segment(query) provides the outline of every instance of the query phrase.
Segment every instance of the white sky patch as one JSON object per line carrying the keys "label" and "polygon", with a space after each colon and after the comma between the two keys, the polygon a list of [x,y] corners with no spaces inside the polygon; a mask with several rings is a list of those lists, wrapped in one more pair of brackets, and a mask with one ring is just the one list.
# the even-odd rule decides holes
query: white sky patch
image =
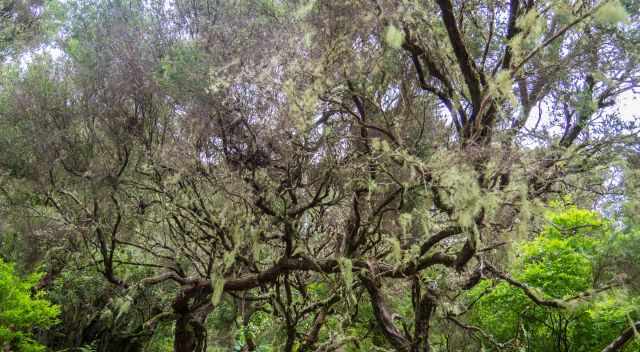
{"label": "white sky patch", "polygon": [[636,121],[640,119],[640,92],[636,92],[628,91],[620,95],[617,100],[617,107],[623,120],[628,121]]}
{"label": "white sky patch", "polygon": [[[535,106],[532,110],[525,126],[526,129],[534,133],[545,133],[551,136],[559,136],[564,132],[564,127],[557,124],[552,124],[553,118],[552,113],[547,104],[543,101],[542,103]],[[640,118],[640,92],[627,91],[616,98],[616,104],[612,107],[606,109],[601,113],[608,114],[618,112],[621,120],[627,122],[638,121]],[[536,144],[536,140],[532,140],[532,144]],[[531,143],[527,143],[529,146]]]}
{"label": "white sky patch", "polygon": [[396,85],[392,85],[384,94],[381,99],[381,107],[383,112],[387,112],[393,110],[398,106],[400,95],[400,88]]}
{"label": "white sky patch", "polygon": [[[543,101],[541,104],[534,106],[526,123],[525,128],[529,133],[523,138],[522,142],[525,147],[536,148],[544,139],[535,138],[541,134],[549,136],[561,136],[565,127],[557,124],[552,124],[552,113],[547,103]],[[616,99],[616,105],[605,110],[604,113],[612,113],[617,111],[622,121],[629,122],[637,121],[640,125],[640,91],[628,91],[621,94]],[[444,119],[447,126],[453,127],[453,119],[451,114],[445,107],[440,104],[439,115]]]}
{"label": "white sky patch", "polygon": [[50,55],[54,60],[58,60],[60,58],[65,55],[64,51],[60,48],[56,46],[48,46],[44,48],[43,47],[43,51]]}

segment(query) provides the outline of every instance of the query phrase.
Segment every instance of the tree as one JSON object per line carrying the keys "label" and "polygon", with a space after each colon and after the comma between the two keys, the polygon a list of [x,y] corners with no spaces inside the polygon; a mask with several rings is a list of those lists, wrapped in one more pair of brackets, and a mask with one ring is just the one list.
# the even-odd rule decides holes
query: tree
{"label": "tree", "polygon": [[[174,351],[205,351],[208,339],[207,319],[217,307],[228,306],[246,329],[267,314],[272,321],[270,344],[286,351],[359,347],[372,339],[380,346],[401,351],[428,351],[439,342],[431,338],[468,291],[490,276],[521,291],[536,304],[560,310],[562,304],[528,295],[525,285],[505,273],[514,239],[528,239],[539,232],[541,208],[560,194],[573,194],[580,203],[591,203],[620,192],[606,187],[611,172],[633,152],[638,130],[611,109],[619,95],[637,88],[638,3],[634,1],[569,2],[565,1],[436,1],[416,3],[392,1],[275,2],[179,1],[70,2],[60,44],[66,54],[56,60],[44,55],[16,75],[1,93],[1,121],[17,130],[8,140],[32,139],[23,153],[5,153],[1,164],[9,172],[4,188],[11,201],[6,208],[15,211],[20,203],[49,222],[51,230],[41,238],[62,248],[61,264],[69,273],[88,264],[111,286],[110,298],[121,303],[108,305],[92,319],[108,339],[119,327],[105,311],[135,314],[125,307],[137,306],[141,319],[130,319],[135,336],[149,336],[166,321],[174,323]],[[27,184],[27,197],[16,197],[16,184]],[[256,349],[254,338],[247,332],[243,349]],[[153,308],[144,312],[146,295],[155,293]],[[10,155],[20,162],[6,162]]]}

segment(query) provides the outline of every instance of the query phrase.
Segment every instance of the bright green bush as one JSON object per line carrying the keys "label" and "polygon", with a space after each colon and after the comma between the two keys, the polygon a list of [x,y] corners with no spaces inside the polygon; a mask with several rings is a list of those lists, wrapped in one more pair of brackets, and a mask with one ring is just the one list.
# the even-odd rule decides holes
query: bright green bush
{"label": "bright green bush", "polygon": [[19,276],[15,271],[14,265],[7,263],[0,259],[0,347],[5,350],[25,352],[44,351],[45,347],[34,340],[32,332],[34,328],[44,329],[56,324],[59,313],[59,307],[46,300],[42,292],[32,294],[32,289],[41,277],[41,273],[32,274],[24,278]]}
{"label": "bright green bush", "polygon": [[[499,341],[508,344],[513,351],[550,352],[583,352],[600,350],[615,338],[632,321],[638,320],[640,297],[622,286],[601,293],[587,300],[571,298],[595,288],[593,283],[600,279],[599,286],[611,281],[615,275],[612,268],[603,267],[605,256],[612,256],[611,248],[617,248],[616,242],[627,237],[620,235],[595,212],[571,207],[547,215],[548,224],[539,236],[518,246],[516,251],[517,257],[510,271],[515,279],[534,289],[544,298],[567,300],[569,306],[565,309],[550,308],[536,305],[519,289],[504,282],[485,280],[472,290],[469,299],[476,302],[471,313],[473,323],[485,330]],[[634,351],[639,346],[632,343],[624,351]],[[493,346],[487,341],[486,346],[489,350]]]}

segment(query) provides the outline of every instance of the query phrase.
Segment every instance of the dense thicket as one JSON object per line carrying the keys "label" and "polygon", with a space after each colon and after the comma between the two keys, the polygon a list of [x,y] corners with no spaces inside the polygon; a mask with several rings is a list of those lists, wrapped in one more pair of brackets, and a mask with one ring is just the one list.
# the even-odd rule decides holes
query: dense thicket
{"label": "dense thicket", "polygon": [[[617,109],[623,96],[628,103],[640,84],[640,2],[633,0],[570,1],[566,0],[340,0],[336,1],[222,0],[78,0],[34,2],[3,0],[1,8],[0,147],[0,254],[25,272],[40,269],[46,273],[32,289],[60,306],[59,325],[36,328],[33,335],[51,350],[142,351],[175,350],[320,351],[632,351],[637,349],[640,256],[638,124]],[[15,350],[19,343],[7,338],[2,348]]]}

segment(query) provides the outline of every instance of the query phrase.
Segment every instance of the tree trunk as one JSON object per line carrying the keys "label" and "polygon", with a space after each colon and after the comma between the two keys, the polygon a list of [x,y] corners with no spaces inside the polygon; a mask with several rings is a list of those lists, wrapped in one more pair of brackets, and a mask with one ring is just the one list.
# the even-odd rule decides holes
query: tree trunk
{"label": "tree trunk", "polygon": [[185,288],[176,298],[172,306],[177,318],[175,325],[174,340],[174,352],[205,352],[207,347],[207,332],[205,324],[207,317],[213,308],[210,299],[211,291],[204,285],[196,285],[194,286]]}
{"label": "tree trunk", "polygon": [[189,314],[185,314],[178,318],[175,324],[174,349],[175,352],[206,352],[207,338],[206,328],[203,321],[207,319],[205,314],[205,319]]}
{"label": "tree trunk", "polygon": [[436,308],[436,297],[426,287],[426,292],[422,293],[420,281],[415,278],[413,288],[413,293],[415,316],[415,330],[411,348],[411,352],[430,352],[429,335],[430,325],[430,321]]}
{"label": "tree trunk", "polygon": [[361,281],[368,292],[370,297],[370,301],[374,315],[383,334],[387,340],[397,351],[406,352],[411,351],[411,343],[400,331],[394,324],[391,312],[386,303],[378,284],[370,277],[364,274],[360,276]]}

